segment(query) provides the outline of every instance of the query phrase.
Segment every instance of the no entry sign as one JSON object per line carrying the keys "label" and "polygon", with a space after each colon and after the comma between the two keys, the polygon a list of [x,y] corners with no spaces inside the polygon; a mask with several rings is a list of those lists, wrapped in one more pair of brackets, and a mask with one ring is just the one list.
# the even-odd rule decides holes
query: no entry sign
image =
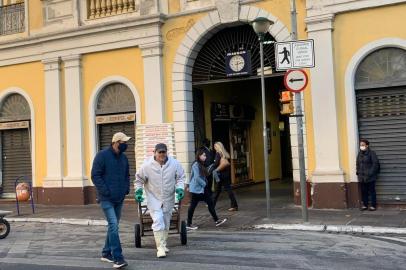
{"label": "no entry sign", "polygon": [[306,87],[308,83],[308,77],[305,71],[301,69],[297,69],[299,70],[290,70],[285,74],[284,79],[284,84],[287,89],[288,90],[294,92],[299,92],[303,91]]}

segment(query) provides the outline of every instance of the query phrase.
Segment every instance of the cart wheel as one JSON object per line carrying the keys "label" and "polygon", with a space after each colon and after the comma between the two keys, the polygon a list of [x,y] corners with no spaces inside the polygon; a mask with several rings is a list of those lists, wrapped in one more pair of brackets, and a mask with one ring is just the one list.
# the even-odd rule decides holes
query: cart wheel
{"label": "cart wheel", "polygon": [[10,231],[10,225],[7,220],[3,219],[0,219],[0,239],[3,239],[7,237]]}
{"label": "cart wheel", "polygon": [[187,243],[187,235],[186,222],[184,221],[182,221],[181,224],[180,236],[181,242],[182,245],[186,245]]}
{"label": "cart wheel", "polygon": [[141,248],[141,228],[140,224],[135,224],[135,247],[137,248]]}

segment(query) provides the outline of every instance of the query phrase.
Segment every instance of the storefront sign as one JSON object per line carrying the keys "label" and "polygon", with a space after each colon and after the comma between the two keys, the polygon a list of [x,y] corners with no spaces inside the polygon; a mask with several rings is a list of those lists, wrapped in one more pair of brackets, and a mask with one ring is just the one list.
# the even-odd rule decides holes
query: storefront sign
{"label": "storefront sign", "polygon": [[20,121],[18,122],[10,122],[0,123],[0,130],[17,129],[29,128],[29,121]]}
{"label": "storefront sign", "polygon": [[137,125],[136,130],[136,152],[137,168],[139,168],[147,158],[153,155],[155,145],[159,143],[165,143],[168,148],[168,154],[172,156],[176,157],[175,146],[175,141],[174,134],[173,125],[169,123],[163,123],[165,124],[143,125]]}
{"label": "storefront sign", "polygon": [[280,71],[284,70],[300,68],[311,68],[315,66],[314,45],[314,40],[298,40],[300,41],[282,42],[276,42],[275,46],[276,70]]}
{"label": "storefront sign", "polygon": [[102,116],[97,116],[96,119],[96,124],[106,124],[111,123],[126,122],[130,122],[135,121],[135,113],[131,113],[127,114],[112,115]]}

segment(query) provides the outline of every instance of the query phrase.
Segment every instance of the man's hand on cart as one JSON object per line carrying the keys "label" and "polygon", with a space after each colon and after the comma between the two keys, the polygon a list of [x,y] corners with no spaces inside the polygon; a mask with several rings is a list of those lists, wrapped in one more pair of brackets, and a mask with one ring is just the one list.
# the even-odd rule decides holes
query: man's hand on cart
{"label": "man's hand on cart", "polygon": [[183,199],[185,194],[183,189],[181,188],[177,188],[175,191],[177,195],[177,200],[180,201]]}
{"label": "man's hand on cart", "polygon": [[143,194],[143,188],[140,188],[136,190],[134,196],[135,196],[135,200],[140,203],[144,201]]}

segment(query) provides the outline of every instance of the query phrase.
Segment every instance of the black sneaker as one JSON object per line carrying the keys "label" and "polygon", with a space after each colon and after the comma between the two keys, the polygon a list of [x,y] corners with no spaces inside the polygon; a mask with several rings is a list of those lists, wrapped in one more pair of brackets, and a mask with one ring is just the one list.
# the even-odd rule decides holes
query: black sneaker
{"label": "black sneaker", "polygon": [[128,263],[123,259],[120,260],[115,262],[114,263],[113,268],[118,269],[124,268],[124,267],[128,266]]}
{"label": "black sneaker", "polygon": [[227,218],[222,219],[218,220],[215,222],[215,226],[217,227],[223,224],[227,221]]}
{"label": "black sneaker", "polygon": [[188,230],[197,230],[198,228],[198,226],[192,225],[187,225],[186,228]]}
{"label": "black sneaker", "polygon": [[109,255],[102,255],[101,260],[103,262],[114,263],[114,262],[113,258],[111,254],[107,254]]}

